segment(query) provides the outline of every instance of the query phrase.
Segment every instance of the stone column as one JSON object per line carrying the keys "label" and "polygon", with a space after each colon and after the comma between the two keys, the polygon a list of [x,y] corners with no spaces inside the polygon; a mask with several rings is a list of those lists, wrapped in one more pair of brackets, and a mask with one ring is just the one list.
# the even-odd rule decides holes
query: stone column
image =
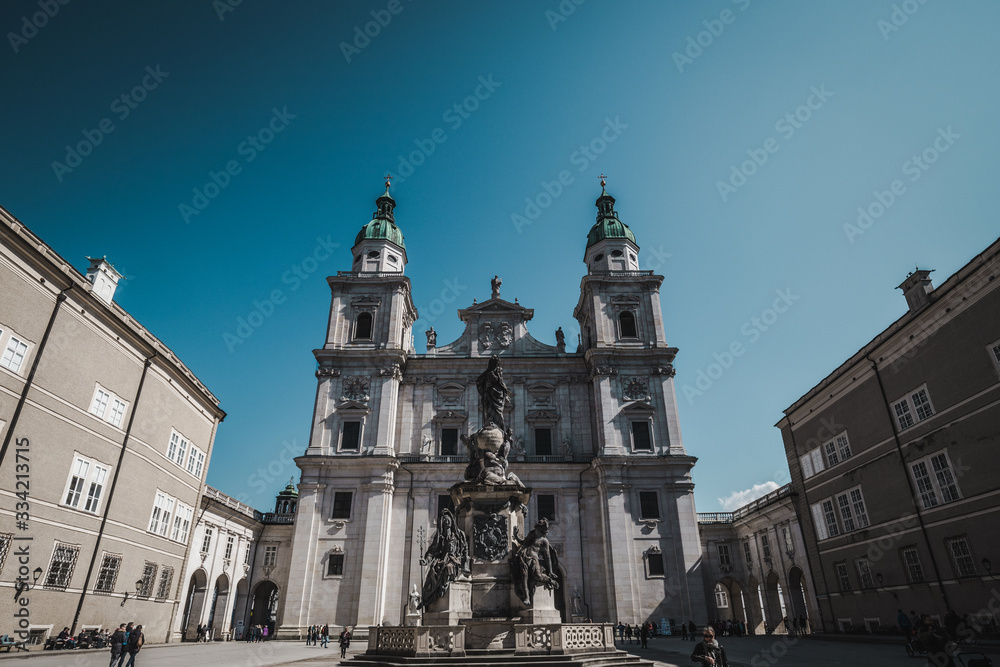
{"label": "stone column", "polygon": [[394,473],[399,464],[394,458],[389,460],[384,468],[372,469],[373,479],[365,488],[366,493],[364,539],[361,590],[365,593],[359,598],[357,625],[377,625],[388,619],[384,619],[387,584],[387,572],[390,555],[392,504],[394,489]]}

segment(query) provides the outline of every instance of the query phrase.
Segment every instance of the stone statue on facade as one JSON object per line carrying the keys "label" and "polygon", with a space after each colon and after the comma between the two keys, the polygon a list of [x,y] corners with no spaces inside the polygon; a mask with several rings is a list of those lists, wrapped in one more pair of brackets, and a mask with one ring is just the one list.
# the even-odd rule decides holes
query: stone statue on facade
{"label": "stone statue on facade", "polygon": [[492,298],[498,298],[500,294],[500,288],[502,284],[502,280],[496,274],[491,282]]}
{"label": "stone statue on facade", "polygon": [[437,334],[433,327],[430,327],[425,333],[427,339],[427,343],[426,348],[431,349],[436,346],[436,338]]}
{"label": "stone statue on facade", "polygon": [[408,597],[409,601],[408,607],[409,613],[414,614],[419,613],[420,607],[421,596],[416,583],[414,583]]}
{"label": "stone statue on facade", "polygon": [[512,583],[517,597],[528,607],[532,606],[537,586],[544,586],[549,589],[557,589],[559,585],[559,570],[557,554],[547,538],[549,528],[547,519],[541,518],[523,539],[519,539],[515,526],[513,540],[516,546],[513,551],[510,561]]}
{"label": "stone statue on facade", "polygon": [[489,485],[500,485],[511,484],[523,487],[519,479],[512,473],[508,471],[508,456],[513,440],[512,430],[505,427],[504,410],[511,403],[513,394],[504,382],[499,357],[494,354],[490,359],[487,369],[477,378],[476,385],[479,393],[483,427],[469,436],[462,435],[462,440],[469,452],[470,460],[465,472],[465,479],[476,484]]}
{"label": "stone statue on facade", "polygon": [[482,415],[482,425],[484,429],[492,424],[502,431],[505,429],[504,410],[511,401],[513,396],[504,381],[499,355],[492,355],[487,368],[477,379],[476,383],[480,398],[480,403]]}
{"label": "stone statue on facade", "polygon": [[470,573],[469,549],[467,537],[463,531],[457,527],[454,515],[447,508],[442,510],[439,521],[439,526],[424,556],[423,562],[429,566],[427,574],[424,580],[418,608],[428,608],[431,603],[445,595],[452,582],[461,575]]}
{"label": "stone statue on facade", "polygon": [[561,327],[556,330],[555,335],[557,346],[565,347],[565,336],[563,331]]}

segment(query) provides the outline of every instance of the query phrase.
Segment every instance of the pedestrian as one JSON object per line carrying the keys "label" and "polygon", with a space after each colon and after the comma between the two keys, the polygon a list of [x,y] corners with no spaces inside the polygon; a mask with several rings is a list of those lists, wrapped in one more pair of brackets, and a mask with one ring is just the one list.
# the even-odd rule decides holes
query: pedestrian
{"label": "pedestrian", "polygon": [[624,638],[625,626],[620,620],[617,625],[617,629],[620,641],[624,643],[625,636]]}
{"label": "pedestrian", "polygon": [[692,619],[690,620],[688,626],[689,635],[691,641],[696,641],[697,627]]}
{"label": "pedestrian", "polygon": [[141,649],[144,643],[144,636],[142,632],[143,625],[136,625],[129,635],[128,645],[127,649],[130,657],[125,667],[134,667],[136,656]]}
{"label": "pedestrian", "polygon": [[327,624],[324,625],[321,632],[322,644],[322,648],[328,648],[329,634],[329,628]]}
{"label": "pedestrian", "polygon": [[269,632],[269,628],[267,625],[263,625],[262,628],[262,636],[261,641],[267,641]]}
{"label": "pedestrian", "polygon": [[108,667],[118,667],[123,663],[123,658],[125,639],[125,623],[121,623],[116,631],[112,635],[110,641],[111,659]]}
{"label": "pedestrian", "polygon": [[351,637],[352,636],[349,627],[344,627],[339,637],[339,644],[341,651],[341,658],[346,658],[346,652],[350,645]]}
{"label": "pedestrian", "polygon": [[639,631],[641,642],[641,648],[647,648],[647,643],[650,632],[650,628],[648,623],[643,625]]}
{"label": "pedestrian", "polygon": [[631,624],[626,624],[625,630],[625,634],[627,642],[631,643],[633,636],[633,630]]}
{"label": "pedestrian", "polygon": [[682,640],[687,640],[688,638],[688,629],[686,624],[682,622],[681,623]]}
{"label": "pedestrian", "polygon": [[715,632],[711,626],[706,626],[703,635],[703,641],[697,644],[691,656],[692,660],[703,664],[710,667],[729,667],[728,661],[725,650],[715,639]]}

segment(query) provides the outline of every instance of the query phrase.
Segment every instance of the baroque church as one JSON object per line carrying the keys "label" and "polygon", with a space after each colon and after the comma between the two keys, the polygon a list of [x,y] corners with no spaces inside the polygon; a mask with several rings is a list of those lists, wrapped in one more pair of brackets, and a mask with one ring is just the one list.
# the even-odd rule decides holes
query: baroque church
{"label": "baroque church", "polygon": [[499,279],[494,278],[491,299],[457,310],[466,328],[458,339],[439,346],[431,329],[423,353],[415,350],[412,327],[418,316],[405,270],[408,255],[387,183],[372,220],[357,232],[349,269],[328,277],[332,298],[325,343],[314,352],[318,363],[316,400],[308,450],[295,460],[302,473],[291,541],[279,558],[288,572],[275,619],[278,637],[300,637],[303,629],[315,623],[342,626],[403,625],[426,573],[424,558],[443,508],[453,509],[449,488],[461,480],[469,459],[463,439],[481,426],[476,380],[496,354],[513,397],[503,420],[514,432],[509,468],[531,491],[525,525],[544,517],[550,522],[549,537],[566,576],[554,597],[562,619],[625,622],[704,620],[708,615],[691,471],[697,459],[686,454],[680,432],[672,364],[678,349],[668,345],[658,293],[664,277],[639,269],[639,246],[631,229],[620,220],[603,181],[595,222],[587,235],[579,300],[574,311],[583,338],[576,350],[568,351],[560,330],[555,347],[536,340],[527,330],[534,310],[502,298]]}

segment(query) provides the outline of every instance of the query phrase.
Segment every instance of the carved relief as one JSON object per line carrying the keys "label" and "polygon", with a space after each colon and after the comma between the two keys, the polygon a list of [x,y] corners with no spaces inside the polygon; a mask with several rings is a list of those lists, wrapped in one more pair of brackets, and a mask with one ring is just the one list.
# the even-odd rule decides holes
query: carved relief
{"label": "carved relief", "polygon": [[506,322],[496,323],[489,321],[483,322],[480,326],[480,333],[478,339],[480,344],[483,349],[488,350],[497,347],[505,349],[511,345],[513,341],[513,329],[510,323]]}
{"label": "carved relief", "polygon": [[321,366],[315,373],[316,377],[320,378],[339,377],[341,373],[340,369],[333,368],[329,367]]}
{"label": "carved relief", "polygon": [[497,337],[497,344],[503,348],[507,348],[513,341],[513,329],[509,323],[504,322],[500,324],[498,336]]}
{"label": "carved relief", "polygon": [[534,650],[542,650],[547,651],[551,650],[552,638],[552,631],[548,627],[542,626],[533,626],[529,632],[526,639],[527,647]]}
{"label": "carved relief", "polygon": [[660,375],[665,375],[669,377],[674,377],[676,374],[676,370],[672,364],[666,364],[665,366],[661,366],[654,369],[654,373]]}
{"label": "carved relief", "polygon": [[499,514],[492,514],[488,515],[475,515],[474,520],[474,557],[481,560],[496,561],[505,558],[508,552],[507,537],[507,519],[505,515]]}

